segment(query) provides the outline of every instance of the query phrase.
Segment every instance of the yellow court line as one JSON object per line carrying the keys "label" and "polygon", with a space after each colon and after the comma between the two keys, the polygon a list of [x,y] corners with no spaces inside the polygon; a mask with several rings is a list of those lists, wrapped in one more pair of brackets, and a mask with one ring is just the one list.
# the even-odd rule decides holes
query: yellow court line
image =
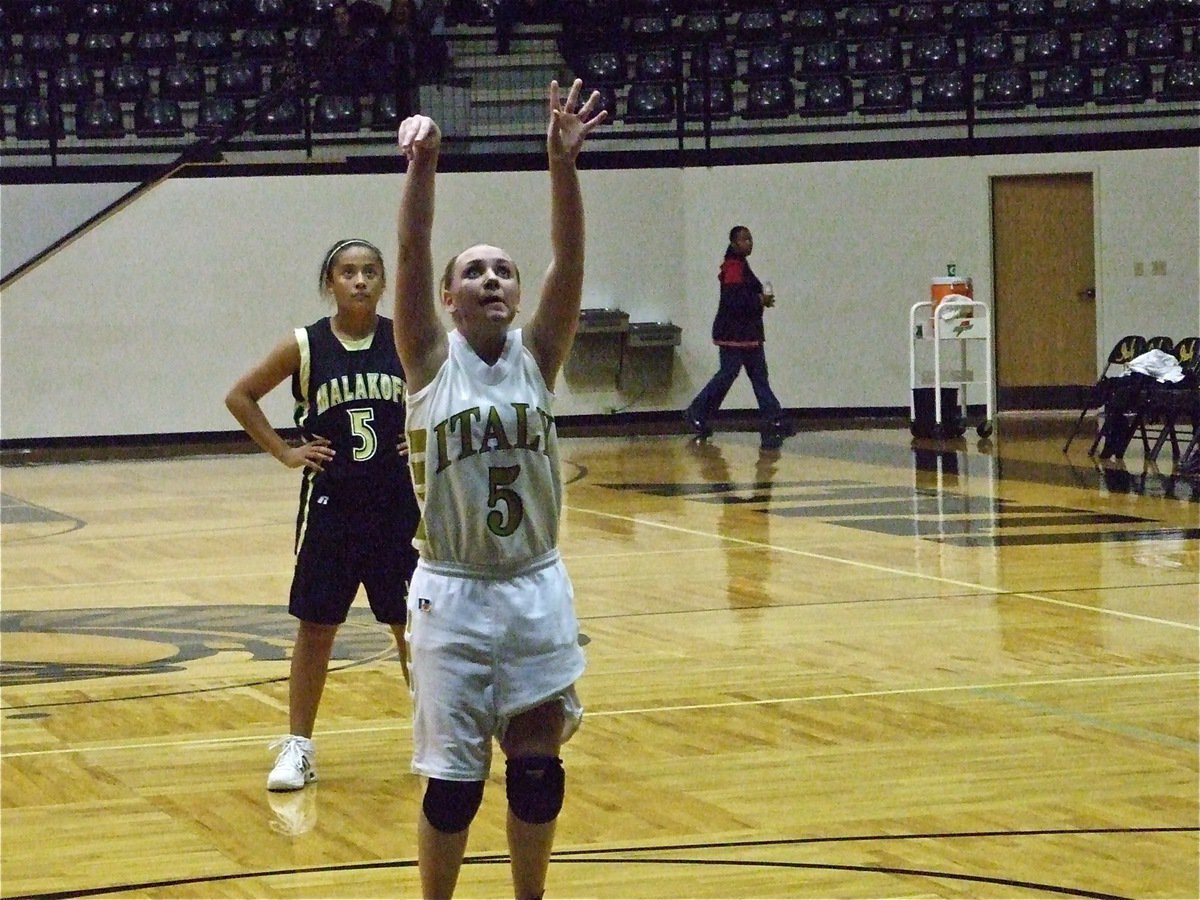
{"label": "yellow court line", "polygon": [[[707,703],[670,705],[587,712],[586,716],[590,718],[749,707],[929,694],[940,694],[1002,689],[1010,690],[1033,687],[1138,681],[1151,679],[1200,678],[1200,671],[1134,673],[957,685],[887,689],[752,700],[736,700]],[[69,754],[135,751],[157,748],[201,748],[256,743],[268,743],[279,736],[275,733],[267,735],[258,735],[222,738],[92,745],[29,751],[0,752],[0,759],[11,759]],[[314,734],[314,739],[332,735],[357,735],[411,730],[411,722],[397,721],[388,724],[350,728],[321,730]]]}
{"label": "yellow court line", "polygon": [[1025,592],[1013,592],[1002,588],[891,567],[734,537],[638,518],[578,507],[567,507],[573,511],[694,536],[709,537],[720,541],[769,550],[785,554],[849,566],[901,577],[916,578],[967,589],[973,592],[982,592],[1028,599],[1039,602],[1100,614],[1200,632],[1200,626],[1182,622],[1086,605]]}

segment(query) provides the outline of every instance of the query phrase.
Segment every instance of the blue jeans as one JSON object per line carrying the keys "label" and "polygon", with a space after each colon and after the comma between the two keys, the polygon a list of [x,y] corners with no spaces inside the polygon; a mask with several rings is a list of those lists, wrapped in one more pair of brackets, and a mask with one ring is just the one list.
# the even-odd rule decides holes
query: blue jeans
{"label": "blue jeans", "polygon": [[769,385],[767,365],[764,348],[762,344],[752,348],[739,348],[719,346],[719,370],[710,380],[689,405],[687,412],[705,424],[717,412],[743,366],[749,378],[765,425],[769,426],[782,417],[782,407]]}

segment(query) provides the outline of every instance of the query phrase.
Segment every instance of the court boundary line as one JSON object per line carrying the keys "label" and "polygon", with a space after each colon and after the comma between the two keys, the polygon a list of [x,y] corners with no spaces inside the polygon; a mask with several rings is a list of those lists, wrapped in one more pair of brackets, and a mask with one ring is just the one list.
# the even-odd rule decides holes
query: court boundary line
{"label": "court boundary line", "polygon": [[[886,689],[788,697],[722,701],[709,703],[679,704],[611,710],[588,710],[585,715],[591,718],[750,707],[929,694],[967,693],[1001,689],[1009,690],[1034,687],[1180,678],[1200,678],[1199,671],[1134,673],[1016,681]],[[278,736],[275,732],[271,734],[67,747],[13,752],[0,752],[0,760],[81,753],[121,752],[174,747],[213,747],[268,742]],[[314,737],[379,733],[411,730],[411,721],[399,721],[378,725],[317,730]]]}

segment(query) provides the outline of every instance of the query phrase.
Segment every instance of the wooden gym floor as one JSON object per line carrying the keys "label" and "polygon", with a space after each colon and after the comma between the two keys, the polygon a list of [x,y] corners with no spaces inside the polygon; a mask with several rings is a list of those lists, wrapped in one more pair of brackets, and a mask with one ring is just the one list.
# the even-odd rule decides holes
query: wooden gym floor
{"label": "wooden gym floor", "polygon": [[[755,434],[722,432],[706,445],[675,435],[562,439],[567,487],[563,550],[574,580],[590,666],[579,687],[589,715],[564,753],[569,785],[546,896],[616,898],[720,897],[1195,898],[1200,895],[1197,713],[1200,486],[1145,468],[1132,454],[1120,465],[1093,464],[1081,438],[1064,457],[1062,421],[1002,419],[993,446],[914,444],[904,428],[804,431],[775,453],[759,452]],[[414,831],[422,786],[409,772],[409,706],[388,636],[359,600],[340,634],[317,729],[319,781],[296,795],[268,795],[269,742],[286,728],[288,655],[295,625],[285,612],[298,476],[258,453],[10,466],[3,468],[0,897],[416,897]],[[502,897],[509,892],[504,840],[502,765],[493,776],[471,835],[459,897]]]}

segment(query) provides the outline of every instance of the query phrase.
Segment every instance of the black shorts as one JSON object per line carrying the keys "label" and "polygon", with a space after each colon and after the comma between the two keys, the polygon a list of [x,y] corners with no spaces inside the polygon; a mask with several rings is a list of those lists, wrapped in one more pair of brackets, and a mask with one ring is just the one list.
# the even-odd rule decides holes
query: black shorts
{"label": "black shorts", "polygon": [[296,561],[289,602],[289,613],[302,621],[335,625],[344,622],[360,585],[364,586],[372,612],[379,622],[391,625],[401,625],[405,622],[407,590],[418,556],[411,542],[415,527],[414,512],[398,509],[377,499],[325,496],[324,501],[309,503],[307,520],[300,523]]}

